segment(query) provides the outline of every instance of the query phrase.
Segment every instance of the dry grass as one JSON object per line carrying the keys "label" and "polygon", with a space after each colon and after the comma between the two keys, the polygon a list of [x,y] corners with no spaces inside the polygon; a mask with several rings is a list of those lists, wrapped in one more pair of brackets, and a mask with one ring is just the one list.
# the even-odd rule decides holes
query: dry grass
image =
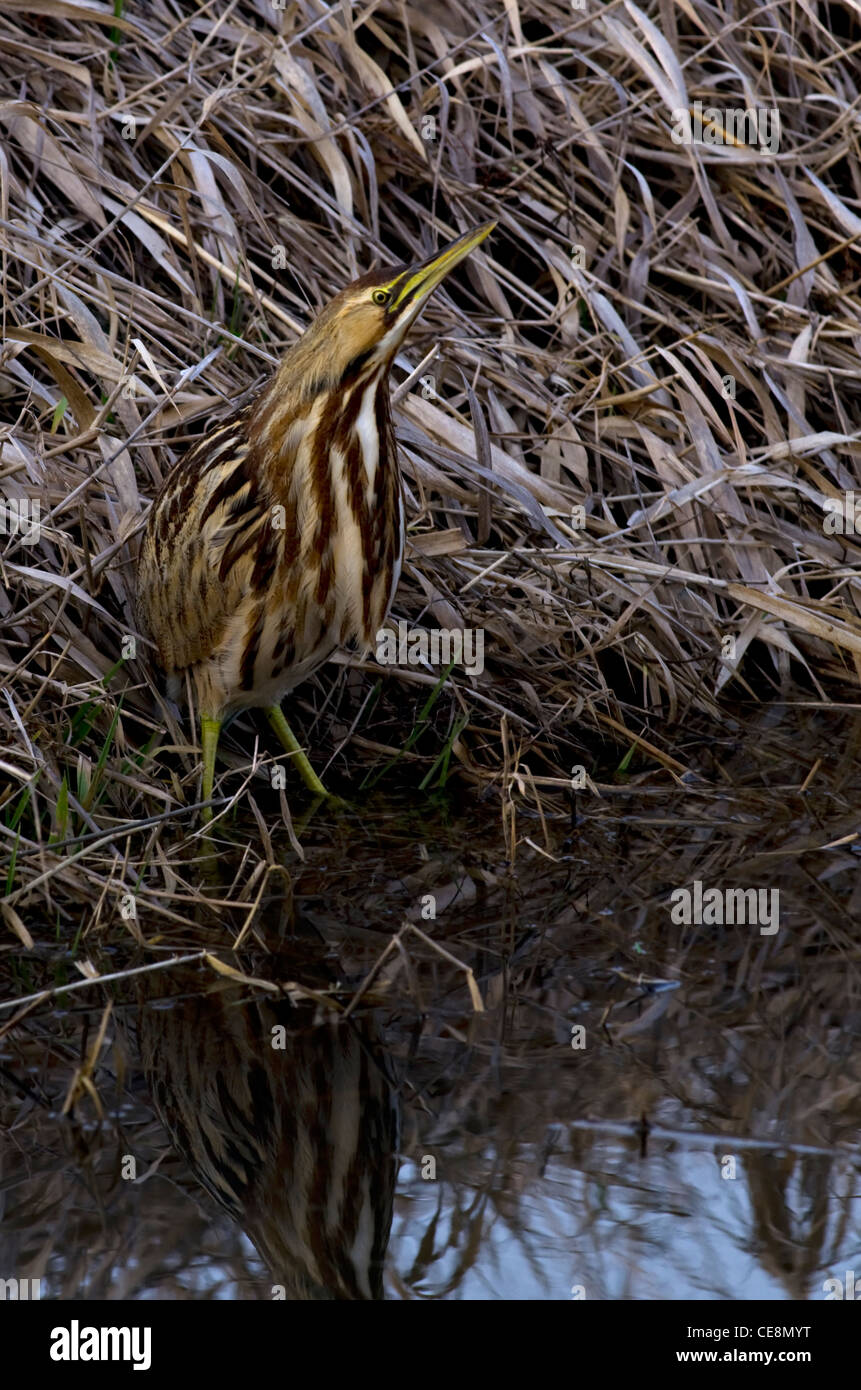
{"label": "dry grass", "polygon": [[[196,797],[197,757],[123,642],[133,635],[133,558],[146,506],[186,436],[260,380],[315,309],[371,260],[405,260],[471,224],[496,216],[498,232],[426,313],[395,373],[412,546],[393,614],[427,626],[483,628],[488,669],[474,680],[454,670],[423,723],[419,715],[440,673],[363,664],[347,675],[333,667],[300,694],[297,725],[352,786],[402,754],[400,769],[421,780],[447,766],[502,791],[512,845],[515,809],[566,791],[573,763],[595,771],[602,739],[660,785],[686,772],[678,731],[705,728],[742,700],[852,700],[861,661],[857,538],[825,531],[826,503],[858,487],[861,187],[856,108],[858,22],[849,7],[832,6],[830,31],[805,7],[742,4],[735,19],[719,5],[609,4],[578,11],[559,0],[485,8],[482,4],[343,8],[303,0],[282,12],[264,0],[194,6],[159,0],[119,8],[48,0],[7,0],[0,22],[3,333],[0,488],[8,503],[41,502],[40,538],[2,538],[0,817],[7,876],[6,924],[27,945],[30,925],[47,919],[85,932],[116,915],[124,892],[161,927],[184,919],[184,899],[166,832]],[[780,149],[673,143],[674,110],[695,104],[777,109]],[[249,796],[248,778],[270,759],[250,720],[224,745],[235,766],[221,791]],[[261,813],[261,838],[239,875],[249,903],[274,860]]]}

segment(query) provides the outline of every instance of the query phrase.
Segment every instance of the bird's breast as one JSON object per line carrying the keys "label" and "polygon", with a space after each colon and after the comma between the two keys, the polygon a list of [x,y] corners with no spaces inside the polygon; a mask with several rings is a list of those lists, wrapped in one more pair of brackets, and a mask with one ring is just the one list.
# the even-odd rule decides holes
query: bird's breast
{"label": "bird's breast", "polygon": [[373,647],[394,595],[404,549],[404,522],[400,478],[386,386],[376,381],[358,382],[335,402],[327,394],[311,403],[300,426],[296,418],[282,429],[279,439],[290,442],[289,458],[281,457],[275,440],[260,439],[268,447],[267,472],[271,482],[274,521],[281,526],[277,562],[267,594],[263,624],[250,612],[245,624],[245,639],[256,648],[254,682],[257,686],[266,675],[285,689],[299,682],[339,646]]}

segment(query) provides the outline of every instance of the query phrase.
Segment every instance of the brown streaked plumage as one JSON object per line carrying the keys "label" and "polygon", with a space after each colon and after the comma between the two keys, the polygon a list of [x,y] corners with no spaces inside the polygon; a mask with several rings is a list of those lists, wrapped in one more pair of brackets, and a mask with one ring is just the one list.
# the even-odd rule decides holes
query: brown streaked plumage
{"label": "brown streaked plumage", "polygon": [[142,628],[153,638],[174,698],[189,679],[201,720],[204,765],[203,799],[211,798],[218,735],[222,722],[243,708],[263,707],[310,788],[318,795],[325,791],[282,716],[280,700],[340,647],[351,643],[367,651],[389,610],[400,572],[404,541],[403,505],[388,386],[390,367],[413,321],[441,279],[489,234],[494,224],[487,222],[420,264],[366,274],[338,294],[286,354],[276,374],[252,402],[202,437],[168,475],[148,517],[138,565],[138,611]]}

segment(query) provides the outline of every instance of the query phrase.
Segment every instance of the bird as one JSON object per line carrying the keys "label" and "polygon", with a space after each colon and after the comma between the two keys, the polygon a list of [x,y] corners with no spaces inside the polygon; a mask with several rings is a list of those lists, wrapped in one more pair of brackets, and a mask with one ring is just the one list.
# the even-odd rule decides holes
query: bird
{"label": "bird", "polygon": [[494,220],[470,229],[422,261],[367,272],[336,294],[284,355],[277,370],[251,401],[203,434],[168,473],[147,516],[137,565],[137,612],[140,628],[153,642],[173,701],[185,690],[200,716],[203,818],[211,820],[215,762],[221,727],[242,710],[260,707],[314,797],[328,794],[285,718],[280,701],[341,647],[368,652],[389,612],[401,570],[405,540],[404,503],[389,391],[390,368],[412,324],[442,280],[492,232]]}

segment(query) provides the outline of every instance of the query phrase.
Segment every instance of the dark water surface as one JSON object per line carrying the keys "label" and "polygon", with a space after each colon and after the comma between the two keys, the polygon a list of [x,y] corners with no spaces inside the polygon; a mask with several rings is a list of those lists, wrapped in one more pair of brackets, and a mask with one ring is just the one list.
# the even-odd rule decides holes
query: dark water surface
{"label": "dark water surface", "polygon": [[[857,710],[783,713],[681,753],[696,774],[682,782],[653,769],[547,801],[543,821],[529,798],[461,789],[442,799],[384,788],[360,806],[318,813],[301,832],[302,863],[273,818],[271,868],[248,884],[243,847],[261,837],[252,817],[216,829],[214,856],[186,843],[171,862],[176,923],[140,923],[143,948],[131,950],[126,931],[83,942],[79,952],[104,972],[207,951],[257,984],[234,980],[203,959],[66,995],[9,1026],[13,1011],[0,1013],[2,1085],[0,1274],[43,1278],[43,1297],[268,1299],[274,1284],[292,1296],[498,1299],[825,1299],[828,1279],[861,1281],[861,905]],[[680,921],[679,890],[698,884],[726,905],[728,889],[753,888],[769,917],[754,922]],[[47,927],[26,970],[14,961],[5,998],[52,984],[63,949]]]}

